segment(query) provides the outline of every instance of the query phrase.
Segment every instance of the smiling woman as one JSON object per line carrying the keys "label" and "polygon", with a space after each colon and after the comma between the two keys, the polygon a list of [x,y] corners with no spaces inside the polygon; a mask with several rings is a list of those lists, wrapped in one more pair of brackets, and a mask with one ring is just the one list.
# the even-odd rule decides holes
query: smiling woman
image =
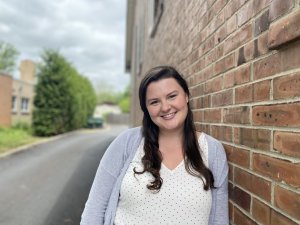
{"label": "smiling woman", "polygon": [[228,168],[225,152],[220,142],[206,134],[196,131],[193,120],[193,115],[189,103],[189,90],[186,82],[175,68],[168,66],[159,66],[150,70],[141,82],[139,90],[140,105],[143,112],[143,123],[141,128],[133,128],[126,131],[116,138],[107,150],[101,161],[87,202],[82,217],[81,225],[127,225],[131,224],[148,225],[158,224],[187,225],[197,224],[204,225],[228,225],[228,194],[227,190]]}

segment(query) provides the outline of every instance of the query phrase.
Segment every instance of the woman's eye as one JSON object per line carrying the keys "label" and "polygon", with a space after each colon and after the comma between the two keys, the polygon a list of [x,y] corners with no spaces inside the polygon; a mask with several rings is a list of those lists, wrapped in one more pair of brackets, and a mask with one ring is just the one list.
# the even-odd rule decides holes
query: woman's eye
{"label": "woman's eye", "polygon": [[159,102],[157,101],[153,101],[149,103],[151,104],[149,105],[155,105]]}
{"label": "woman's eye", "polygon": [[177,95],[175,93],[174,95],[170,95],[169,98],[172,99],[176,97]]}

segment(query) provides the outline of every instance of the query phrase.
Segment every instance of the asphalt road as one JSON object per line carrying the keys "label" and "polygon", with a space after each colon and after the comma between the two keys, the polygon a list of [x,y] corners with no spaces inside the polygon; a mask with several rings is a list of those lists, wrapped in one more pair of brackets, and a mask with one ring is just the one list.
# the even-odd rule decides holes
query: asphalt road
{"label": "asphalt road", "polygon": [[0,159],[0,225],[68,225],[79,224],[82,211],[85,203],[97,168],[100,160],[107,147],[117,134],[127,127],[112,127],[111,129],[73,132],[54,141],[42,144]]}

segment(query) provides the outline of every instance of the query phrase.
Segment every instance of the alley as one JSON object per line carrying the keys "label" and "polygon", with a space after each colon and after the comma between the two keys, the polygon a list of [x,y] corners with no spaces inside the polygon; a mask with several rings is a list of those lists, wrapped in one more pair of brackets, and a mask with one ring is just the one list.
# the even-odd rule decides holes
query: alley
{"label": "alley", "polygon": [[4,158],[0,159],[0,224],[11,225],[40,225],[79,224],[81,213],[88,195],[90,187],[100,160],[106,148],[115,137],[119,133],[127,127],[116,126],[109,129],[86,131],[78,131],[65,136],[57,140],[46,143]]}

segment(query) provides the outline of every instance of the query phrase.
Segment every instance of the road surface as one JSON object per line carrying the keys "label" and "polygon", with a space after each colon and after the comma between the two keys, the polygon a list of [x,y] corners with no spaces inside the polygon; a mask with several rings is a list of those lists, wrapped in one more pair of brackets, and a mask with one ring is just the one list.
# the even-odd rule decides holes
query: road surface
{"label": "road surface", "polygon": [[81,214],[85,203],[97,168],[100,160],[106,148],[115,137],[119,133],[127,127],[115,126],[110,129],[77,131],[62,137],[54,141],[48,142],[0,159],[0,225],[42,225],[79,224]]}

